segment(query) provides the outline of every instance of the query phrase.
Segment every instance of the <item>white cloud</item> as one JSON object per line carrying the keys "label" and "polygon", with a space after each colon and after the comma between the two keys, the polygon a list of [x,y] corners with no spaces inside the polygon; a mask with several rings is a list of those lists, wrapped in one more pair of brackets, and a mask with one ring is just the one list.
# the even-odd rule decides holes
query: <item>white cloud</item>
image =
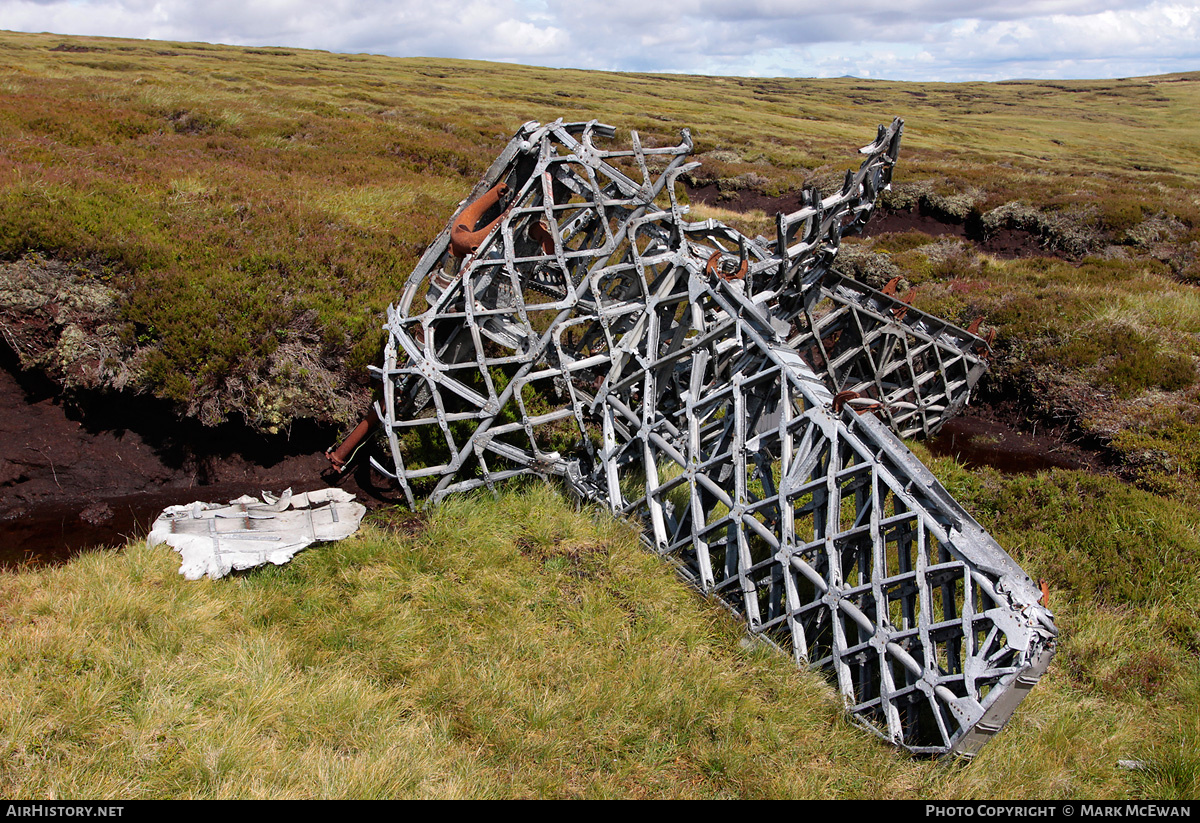
{"label": "white cloud", "polygon": [[0,28],[35,31],[372,52],[404,56],[447,56],[620,70],[824,76],[840,74],[920,80],[1002,79],[1006,77],[1117,76],[1200,69],[1200,9],[1195,2],[1112,0],[988,0],[965,11],[961,0],[916,0],[899,7],[894,0],[863,0],[845,6],[824,0],[679,0],[664,6],[644,0],[584,2],[577,0],[360,0],[212,0],[203,4],[181,0],[6,0],[0,8]]}

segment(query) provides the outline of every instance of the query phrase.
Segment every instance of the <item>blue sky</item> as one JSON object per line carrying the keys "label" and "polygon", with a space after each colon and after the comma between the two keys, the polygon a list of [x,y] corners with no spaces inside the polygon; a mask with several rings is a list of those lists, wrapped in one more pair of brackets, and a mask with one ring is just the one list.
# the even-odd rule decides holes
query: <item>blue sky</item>
{"label": "blue sky", "polygon": [[843,3],[827,0],[676,0],[668,4],[639,0],[369,0],[227,0],[0,0],[0,29],[265,46],[270,45],[353,53],[474,58],[556,67],[755,76],[829,77],[847,75],[885,79],[927,81],[999,80],[1017,78],[1111,78],[1200,70],[1200,2],[1128,2],[1121,0],[982,0],[971,5],[945,0],[861,0]]}

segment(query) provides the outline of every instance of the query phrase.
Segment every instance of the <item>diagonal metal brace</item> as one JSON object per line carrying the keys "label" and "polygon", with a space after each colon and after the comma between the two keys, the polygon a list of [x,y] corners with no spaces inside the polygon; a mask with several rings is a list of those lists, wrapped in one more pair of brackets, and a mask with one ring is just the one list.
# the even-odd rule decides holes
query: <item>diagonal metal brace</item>
{"label": "diagonal metal brace", "polygon": [[674,188],[693,146],[686,130],[678,145],[646,149],[635,131],[626,147],[600,148],[616,131],[599,123],[525,123],[421,259],[387,317],[379,418],[388,453],[372,465],[398,483],[412,506],[525,475],[559,476],[574,493],[643,522],[645,544],[746,620],[750,632],[830,675],[855,719],[897,745],[921,754],[972,755],[1001,727],[1050,662],[1057,632],[1037,587],[908,450],[899,437],[930,435],[962,408],[987,367],[988,341],[830,270],[842,236],[863,226],[891,179],[904,125],[897,118],[861,150],[864,160],[832,194],[807,189],[797,212],[777,216],[775,238],[749,238],[715,220],[691,222]]}

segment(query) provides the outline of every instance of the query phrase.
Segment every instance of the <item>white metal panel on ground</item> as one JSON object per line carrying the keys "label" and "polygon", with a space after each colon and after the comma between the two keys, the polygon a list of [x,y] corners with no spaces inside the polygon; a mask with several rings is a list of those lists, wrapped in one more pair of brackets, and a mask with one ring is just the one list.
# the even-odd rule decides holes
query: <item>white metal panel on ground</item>
{"label": "white metal panel on ground", "polygon": [[340,489],[326,489],[294,495],[290,489],[277,497],[264,491],[262,500],[246,495],[226,504],[197,502],[169,507],[155,520],[147,539],[150,546],[166,543],[182,555],[180,573],[191,581],[206,576],[212,579],[220,578],[235,570],[243,570],[270,563],[281,565],[291,560],[295,554],[313,543],[339,540],[355,533],[367,509],[355,501],[353,495]]}

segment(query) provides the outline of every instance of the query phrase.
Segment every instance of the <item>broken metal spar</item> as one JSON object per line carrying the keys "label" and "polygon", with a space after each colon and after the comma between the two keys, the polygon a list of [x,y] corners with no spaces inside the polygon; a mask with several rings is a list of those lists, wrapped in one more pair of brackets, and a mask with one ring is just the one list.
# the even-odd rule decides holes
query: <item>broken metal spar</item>
{"label": "broken metal spar", "polygon": [[[746,621],[750,632],[831,675],[855,719],[914,753],[973,755],[1004,723],[1050,663],[1057,631],[1037,587],[898,439],[931,434],[962,408],[988,364],[986,340],[830,270],[842,235],[863,226],[890,180],[903,129],[898,118],[861,151],[865,161],[830,195],[808,187],[796,212],[776,216],[775,238],[749,238],[715,220],[689,222],[674,190],[693,145],[686,129],[678,146],[647,148],[633,131],[628,149],[601,149],[594,140],[614,136],[613,127],[592,123],[525,123],[421,259],[387,318],[381,399],[371,413],[383,427],[387,456],[373,466],[396,481],[412,506],[521,475],[560,476],[573,492],[645,523],[644,541],[704,592],[717,596]],[[341,465],[373,424],[368,416],[356,438],[331,455]]]}

